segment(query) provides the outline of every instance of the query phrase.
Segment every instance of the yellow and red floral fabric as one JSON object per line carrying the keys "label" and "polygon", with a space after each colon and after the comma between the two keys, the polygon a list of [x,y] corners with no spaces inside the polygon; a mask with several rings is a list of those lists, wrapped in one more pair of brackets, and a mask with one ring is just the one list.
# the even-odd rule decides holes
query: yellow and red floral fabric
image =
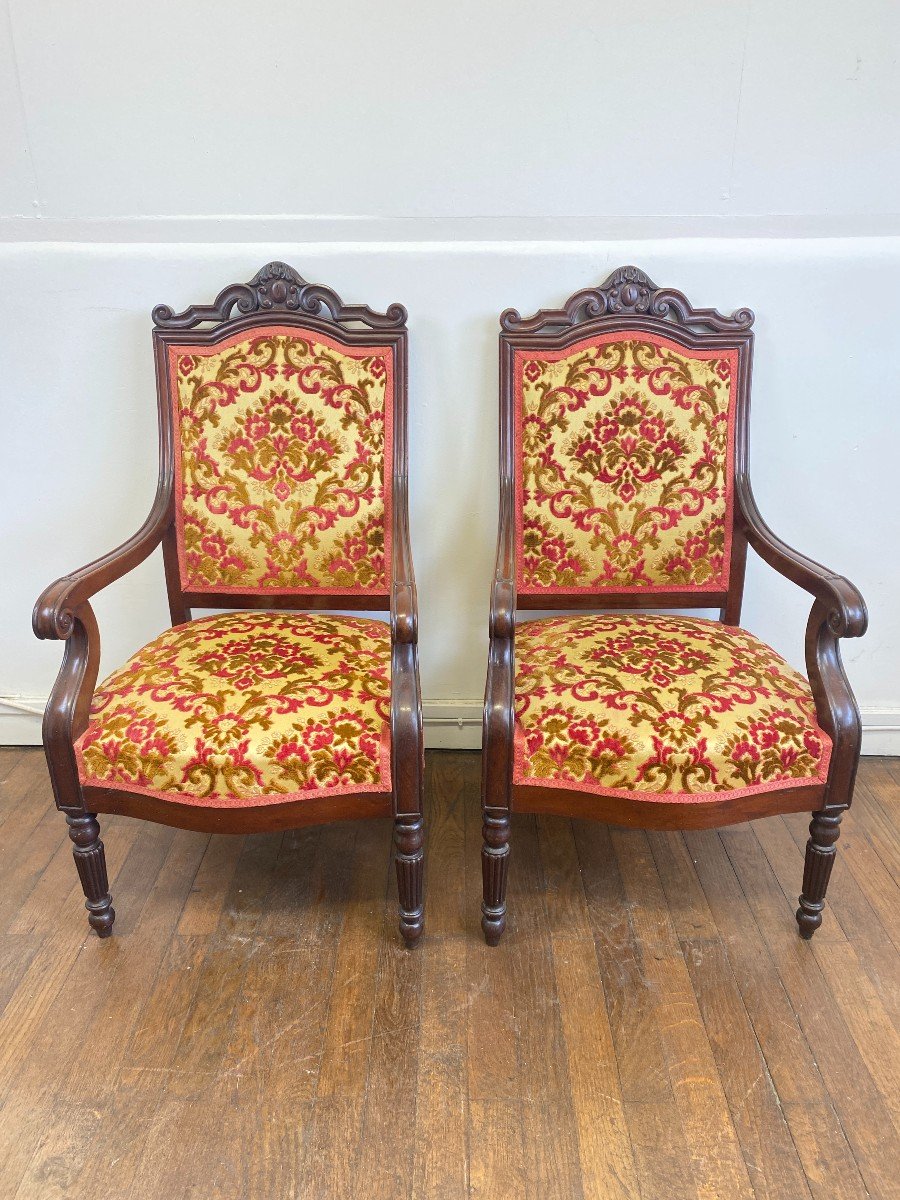
{"label": "yellow and red floral fabric", "polygon": [[320,333],[277,326],[238,335],[212,347],[174,346],[168,352],[175,427],[179,503],[176,522],[180,570],[184,589],[203,592],[316,591],[358,594],[386,592],[389,573],[393,355],[391,347],[345,347]]}
{"label": "yellow and red floral fabric", "polygon": [[226,807],[258,805],[332,793],[390,792],[390,631],[385,621],[294,612],[280,613],[250,611],[201,619],[167,630],[111,675],[95,692],[88,728],[75,745],[82,784],[133,791],[191,804]]}
{"label": "yellow and red floral fabric", "polygon": [[514,783],[565,788],[644,800],[696,801],[826,782],[831,740],[818,726],[809,684],[776,653],[745,630],[697,618],[649,615],[605,614],[529,621],[517,626],[516,646]]}
{"label": "yellow and red floral fabric", "polygon": [[737,350],[691,351],[661,336],[608,333],[559,351],[516,351],[514,374],[516,415],[517,573],[520,593],[575,593],[606,588],[617,591],[721,591],[727,589],[732,519],[732,427],[738,359]]}

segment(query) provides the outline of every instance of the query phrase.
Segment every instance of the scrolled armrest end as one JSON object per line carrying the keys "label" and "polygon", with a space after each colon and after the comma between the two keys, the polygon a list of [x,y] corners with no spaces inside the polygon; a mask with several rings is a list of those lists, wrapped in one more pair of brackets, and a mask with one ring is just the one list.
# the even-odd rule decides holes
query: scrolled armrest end
{"label": "scrolled armrest end", "polygon": [[415,584],[411,582],[396,582],[392,590],[391,603],[391,620],[392,642],[396,644],[416,644],[418,635],[417,600]]}
{"label": "scrolled armrest end", "polygon": [[830,630],[837,638],[850,638],[864,636],[868,626],[868,612],[862,596],[850,582],[842,577],[833,577],[830,581],[834,586],[834,594],[829,609],[827,621]]}
{"label": "scrolled armrest end", "polygon": [[510,579],[497,579],[494,583],[492,592],[489,631],[491,639],[508,640],[513,638],[515,626],[516,593],[514,581]]}
{"label": "scrolled armrest end", "polygon": [[32,627],[36,637],[43,640],[67,640],[73,633],[75,626],[75,611],[67,602],[67,595],[70,579],[65,578],[55,582],[43,592],[36,602],[32,616]]}

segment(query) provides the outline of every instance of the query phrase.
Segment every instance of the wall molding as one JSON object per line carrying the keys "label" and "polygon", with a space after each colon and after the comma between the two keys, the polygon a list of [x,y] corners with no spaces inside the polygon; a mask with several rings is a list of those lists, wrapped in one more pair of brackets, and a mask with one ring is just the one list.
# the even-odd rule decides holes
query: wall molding
{"label": "wall molding", "polygon": [[576,216],[406,216],[339,214],[173,214],[122,216],[101,218],[0,215],[0,243],[33,245],[39,243],[143,245],[147,244],[276,244],[358,243],[376,249],[379,244],[439,243],[466,248],[486,242],[569,244],[583,251],[585,242],[604,247],[616,241],[690,239],[827,239],[877,240],[900,237],[900,213],[846,214],[830,213],[787,214],[711,213],[695,215],[635,215],[619,214]]}
{"label": "wall molding", "polygon": [[[480,750],[483,702],[479,699],[435,699],[422,701],[426,748],[433,749]],[[0,695],[0,746],[28,746],[41,744],[41,720],[47,696]],[[868,706],[861,709],[863,724],[863,755],[900,756],[900,705],[888,706]]]}

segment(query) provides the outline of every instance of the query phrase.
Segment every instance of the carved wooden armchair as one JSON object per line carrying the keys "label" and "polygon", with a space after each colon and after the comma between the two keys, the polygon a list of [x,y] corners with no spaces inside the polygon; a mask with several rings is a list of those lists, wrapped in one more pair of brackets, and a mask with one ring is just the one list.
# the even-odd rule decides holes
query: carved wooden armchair
{"label": "carved wooden armchair", "polygon": [[[492,945],[504,932],[511,810],[555,813],[658,829],[704,828],[805,809],[813,812],[797,921],[806,939],[819,927],[842,814],[851,802],[860,746],[860,718],[840,659],[839,638],[862,636],[868,621],[863,599],[852,584],[788,547],[763,523],[748,478],[748,424],[753,314],[744,308],[728,318],[711,309],[694,309],[678,291],[657,288],[640,270],[625,266],[600,287],[575,293],[562,310],[543,310],[527,320],[511,309],[501,316],[500,512],[498,554],[492,593],[483,757],[483,931]],[[769,565],[814,596],[805,642],[809,682],[739,624],[748,542]],[[693,608],[719,608],[720,622],[638,611]],[[517,609],[608,610],[519,622]]]}
{"label": "carved wooden armchair", "polygon": [[[160,438],[158,490],[151,512],[139,532],[113,552],[51,585],[37,601],[33,620],[36,636],[66,641],[64,661],[44,717],[44,742],[57,806],[66,816],[91,925],[102,938],[112,932],[114,917],[96,813],[118,813],[194,830],[239,833],[394,814],[401,933],[413,945],[423,928],[422,724],[417,661],[417,608],[408,532],[407,485],[407,337],[405,308],[395,303],[383,316],[364,306],[347,306],[328,288],[308,284],[289,267],[275,261],[248,283],[226,287],[212,305],[192,307],[178,315],[164,305],[153,310]],[[172,625],[95,690],[100,638],[89,598],[138,564],[162,542]],[[324,609],[390,610],[390,626],[379,620],[317,612]],[[192,621],[192,607],[239,610]]]}

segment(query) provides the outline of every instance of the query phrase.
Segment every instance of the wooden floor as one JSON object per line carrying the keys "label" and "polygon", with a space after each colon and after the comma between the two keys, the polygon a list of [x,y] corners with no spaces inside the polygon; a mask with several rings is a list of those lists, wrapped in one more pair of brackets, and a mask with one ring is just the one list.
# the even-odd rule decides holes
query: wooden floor
{"label": "wooden floor", "polygon": [[118,918],[113,939],[102,942],[89,933],[63,819],[54,809],[40,752],[0,750],[3,869],[0,892],[0,1198],[267,1198],[588,1198],[900,1197],[900,760],[864,759],[853,812],[846,818],[823,927],[810,945],[798,939],[793,914],[801,873],[806,820],[774,818],[719,833],[647,834],[554,818],[514,820],[510,928],[502,946],[490,951],[479,936],[478,755],[429,755],[429,885],[425,941],[409,954],[396,937],[388,821],[244,838],[205,837],[115,818],[103,826]]}

